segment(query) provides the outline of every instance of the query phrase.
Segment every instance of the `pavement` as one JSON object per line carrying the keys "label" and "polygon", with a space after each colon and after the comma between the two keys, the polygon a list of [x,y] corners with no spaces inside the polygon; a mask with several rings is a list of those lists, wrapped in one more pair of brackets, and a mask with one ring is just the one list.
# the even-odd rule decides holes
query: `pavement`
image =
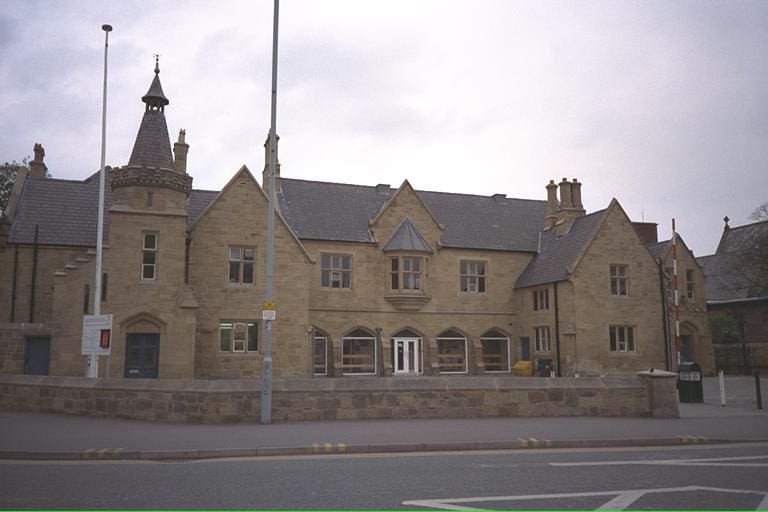
{"label": "pavement", "polygon": [[[48,414],[0,412],[0,459],[50,460],[177,460],[234,457],[442,451],[631,446],[665,446],[691,444],[768,441],[768,411],[756,409],[754,378],[730,375],[726,380],[726,406],[721,406],[718,379],[704,378],[704,403],[680,403],[680,418],[590,417],[521,417],[457,419],[328,421],[269,424],[234,424],[212,425],[166,423]],[[768,401],[768,386],[763,378],[761,395]]]}

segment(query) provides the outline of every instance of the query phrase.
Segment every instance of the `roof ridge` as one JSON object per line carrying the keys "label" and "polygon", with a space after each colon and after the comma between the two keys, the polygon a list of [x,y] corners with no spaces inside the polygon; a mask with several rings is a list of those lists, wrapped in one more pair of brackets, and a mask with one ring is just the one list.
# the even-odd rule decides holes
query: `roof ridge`
{"label": "roof ridge", "polygon": [[734,227],[729,227],[730,232],[737,230],[754,226],[758,224],[764,223],[768,223],[768,217],[767,219],[763,219],[743,225]]}
{"label": "roof ridge", "polygon": [[[320,180],[314,180],[299,178],[289,178],[281,177],[281,181],[298,181],[308,183],[321,184],[338,185],[371,189],[376,189],[377,185],[367,185],[352,183],[335,182]],[[493,199],[492,195],[473,194],[458,192],[450,192],[431,190],[413,189],[417,192],[421,192],[458,196],[476,197],[488,199]],[[514,197],[506,197],[505,200],[526,201],[546,203],[546,200]],[[396,190],[399,188],[390,186],[389,184],[390,190]]]}

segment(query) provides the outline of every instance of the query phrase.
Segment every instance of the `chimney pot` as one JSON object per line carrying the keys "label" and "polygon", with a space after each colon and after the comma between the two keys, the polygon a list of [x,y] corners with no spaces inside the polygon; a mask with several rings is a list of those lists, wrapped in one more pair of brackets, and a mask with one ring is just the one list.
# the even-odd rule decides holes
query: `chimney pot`
{"label": "chimney pot", "polygon": [[32,177],[45,178],[47,175],[47,167],[44,161],[45,151],[41,143],[35,143],[33,149],[35,155],[33,160],[29,162],[29,168],[30,170],[29,175]]}

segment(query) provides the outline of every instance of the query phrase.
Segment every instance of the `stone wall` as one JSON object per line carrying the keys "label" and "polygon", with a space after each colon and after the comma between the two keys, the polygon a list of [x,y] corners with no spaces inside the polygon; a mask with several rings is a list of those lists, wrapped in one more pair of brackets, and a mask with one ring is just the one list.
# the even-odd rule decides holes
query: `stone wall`
{"label": "stone wall", "polygon": [[[673,417],[678,415],[673,373],[653,376],[596,379],[560,379],[513,377],[428,377],[417,379],[392,378],[308,379],[279,379],[274,382],[272,418],[275,422],[344,419],[531,416],[658,416]],[[0,411],[61,413],[158,421],[211,423],[234,422],[258,422],[260,417],[260,380],[143,380],[13,375],[0,375]]]}

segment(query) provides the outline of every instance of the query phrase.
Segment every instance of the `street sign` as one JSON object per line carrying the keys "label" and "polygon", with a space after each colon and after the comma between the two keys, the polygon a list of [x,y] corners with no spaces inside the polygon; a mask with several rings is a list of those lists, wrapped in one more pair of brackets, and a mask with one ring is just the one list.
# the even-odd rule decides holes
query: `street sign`
{"label": "street sign", "polygon": [[277,306],[276,302],[272,301],[263,302],[262,307],[265,310],[276,310]]}
{"label": "street sign", "polygon": [[269,320],[274,321],[276,318],[276,310],[264,309],[262,312],[262,319],[265,320]]}
{"label": "street sign", "polygon": [[83,315],[83,322],[81,353],[84,355],[102,355],[107,356],[111,354],[112,328],[113,314],[107,314],[105,315]]}

